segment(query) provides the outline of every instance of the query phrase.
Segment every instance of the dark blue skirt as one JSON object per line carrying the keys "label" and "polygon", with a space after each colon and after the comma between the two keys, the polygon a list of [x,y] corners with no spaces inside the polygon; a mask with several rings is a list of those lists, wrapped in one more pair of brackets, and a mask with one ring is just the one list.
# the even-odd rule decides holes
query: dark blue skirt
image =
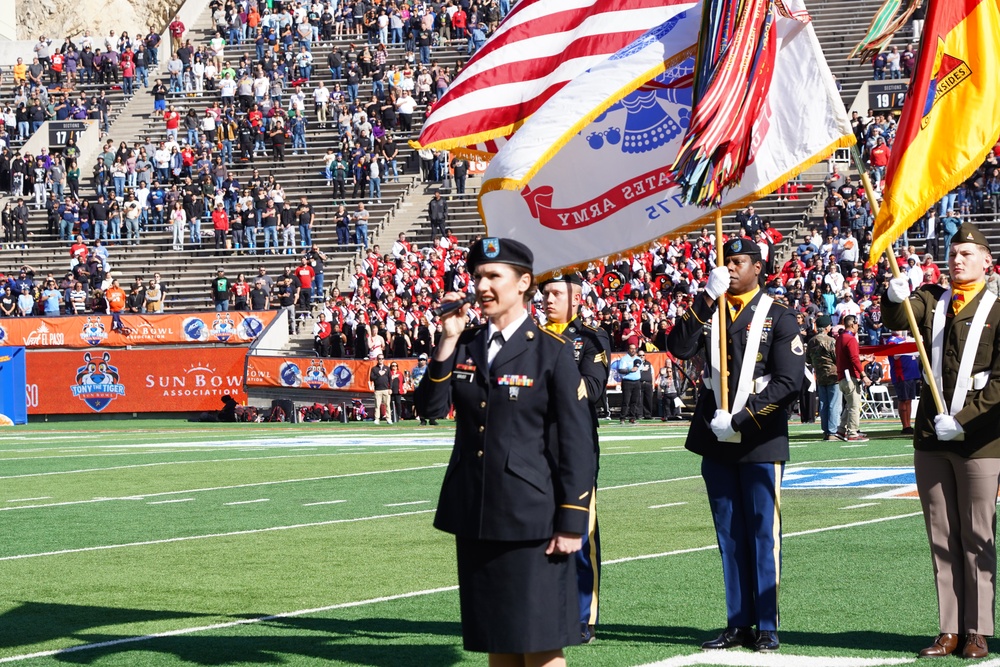
{"label": "dark blue skirt", "polygon": [[469,651],[493,653],[531,653],[554,650],[581,643],[575,561],[573,557],[544,555],[549,540],[512,542],[478,540],[456,537],[460,601],[464,648]]}

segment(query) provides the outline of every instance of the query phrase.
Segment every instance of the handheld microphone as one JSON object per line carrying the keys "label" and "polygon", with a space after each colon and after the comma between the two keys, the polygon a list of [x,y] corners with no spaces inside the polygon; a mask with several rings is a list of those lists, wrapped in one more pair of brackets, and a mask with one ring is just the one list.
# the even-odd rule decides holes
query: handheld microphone
{"label": "handheld microphone", "polygon": [[477,298],[475,293],[470,293],[460,300],[447,302],[440,305],[432,309],[431,312],[436,318],[452,312],[461,308],[467,304],[473,304]]}

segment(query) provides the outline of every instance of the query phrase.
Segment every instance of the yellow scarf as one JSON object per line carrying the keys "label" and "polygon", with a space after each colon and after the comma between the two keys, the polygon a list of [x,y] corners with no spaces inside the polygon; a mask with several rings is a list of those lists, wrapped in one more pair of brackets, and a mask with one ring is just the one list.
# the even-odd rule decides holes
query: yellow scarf
{"label": "yellow scarf", "polygon": [[759,286],[747,293],[739,295],[733,295],[727,294],[726,297],[729,308],[730,315],[732,320],[735,320],[738,314],[757,294],[760,290]]}
{"label": "yellow scarf", "polygon": [[957,314],[980,293],[985,286],[985,279],[974,283],[964,284],[953,283],[951,286],[952,292],[952,305],[954,313]]}
{"label": "yellow scarf", "polygon": [[570,323],[558,323],[549,321],[542,327],[546,330],[561,335]]}

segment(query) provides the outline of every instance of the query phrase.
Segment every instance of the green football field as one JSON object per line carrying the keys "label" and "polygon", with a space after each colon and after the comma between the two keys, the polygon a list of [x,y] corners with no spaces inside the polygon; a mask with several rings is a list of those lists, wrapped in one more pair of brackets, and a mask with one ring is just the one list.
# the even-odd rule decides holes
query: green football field
{"label": "green football field", "polygon": [[[104,421],[44,424],[0,430],[0,663],[118,665],[484,665],[486,657],[462,652],[452,539],[430,526],[453,435],[453,427],[316,424],[205,425],[174,421]],[[895,423],[866,423],[872,441],[860,445],[818,441],[818,425],[795,426],[783,494],[782,651],[769,656],[743,650],[705,655],[697,647],[726,624],[721,569],[697,457],[682,449],[686,427],[648,422],[635,427],[604,426],[598,502],[604,562],[598,641],[568,650],[570,664],[615,667],[705,665],[837,666],[906,664],[938,632],[930,558],[912,478],[912,450]]]}

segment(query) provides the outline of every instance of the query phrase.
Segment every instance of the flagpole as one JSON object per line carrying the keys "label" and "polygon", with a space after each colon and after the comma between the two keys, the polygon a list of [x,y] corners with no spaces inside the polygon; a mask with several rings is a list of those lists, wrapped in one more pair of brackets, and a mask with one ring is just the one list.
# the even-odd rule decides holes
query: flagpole
{"label": "flagpole", "polygon": [[[902,303],[911,332],[915,340],[925,377],[930,379],[929,386],[938,414],[948,414],[945,408],[931,364],[930,358],[926,350],[911,304],[908,299]],[[861,179],[873,214],[876,218],[880,209],[868,174],[861,163],[857,148],[853,146],[851,150],[855,165],[861,175]],[[892,244],[889,244],[886,251],[894,279],[902,277]]]}
{"label": "flagpole", "polygon": [[[729,411],[728,384],[727,339],[726,312],[727,304],[724,294],[718,298],[718,305],[720,358],[719,398],[720,402],[719,409]],[[722,228],[722,209],[717,209],[715,215],[715,229],[717,260],[717,267],[725,267],[723,235]]]}

